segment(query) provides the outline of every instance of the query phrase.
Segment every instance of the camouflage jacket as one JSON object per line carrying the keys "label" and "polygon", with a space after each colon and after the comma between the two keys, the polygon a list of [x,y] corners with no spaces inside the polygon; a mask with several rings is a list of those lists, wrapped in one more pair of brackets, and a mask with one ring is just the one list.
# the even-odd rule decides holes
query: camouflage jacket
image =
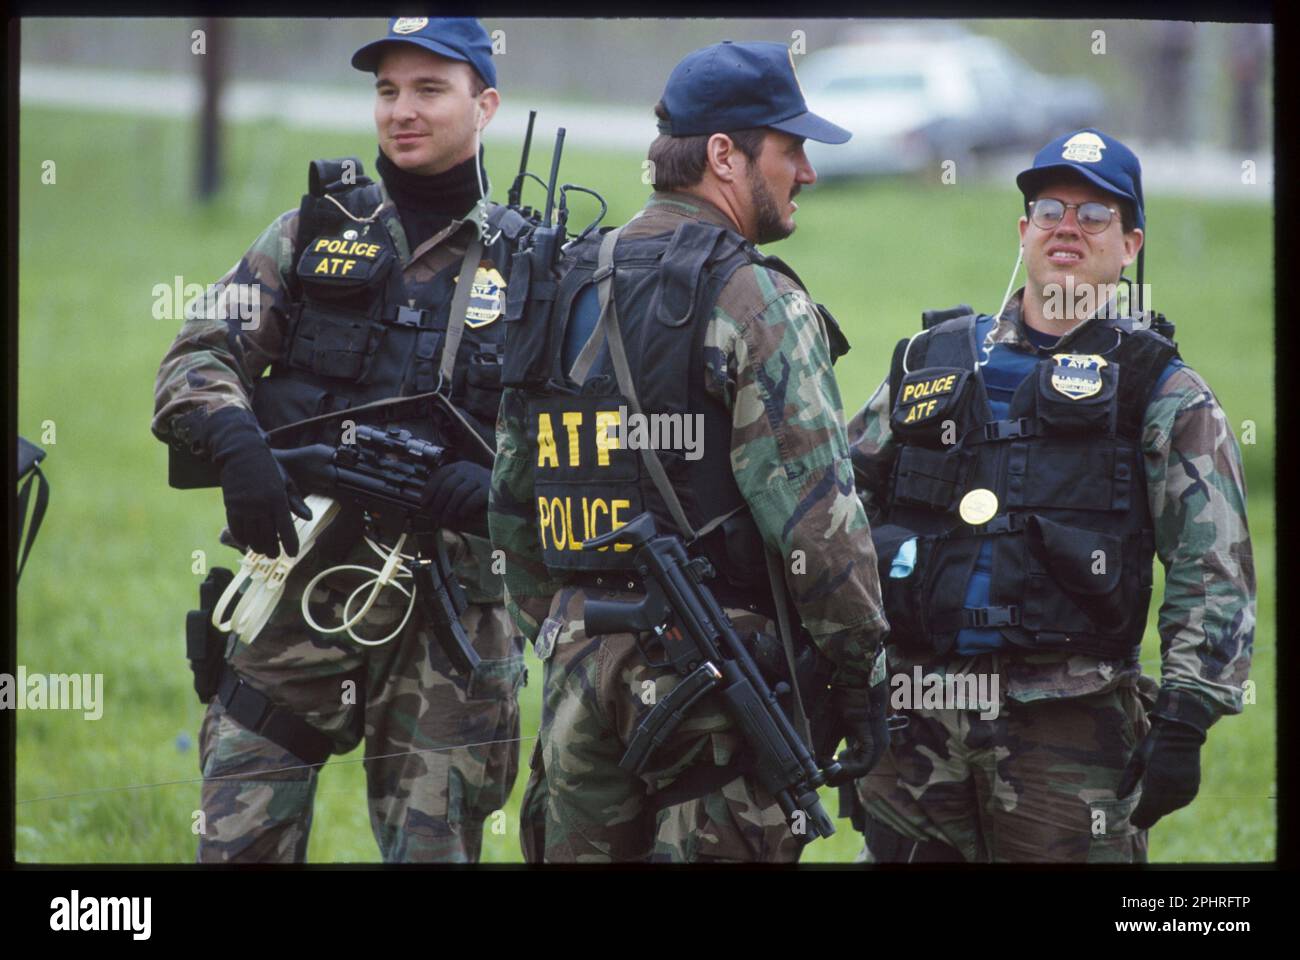
{"label": "camouflage jacket", "polygon": [[[290,328],[290,277],[297,261],[298,210],[294,208],[278,217],[224,276],[188,305],[182,328],[161,362],[155,385],[155,411],[151,427],[156,438],[206,457],[195,439],[205,416],[230,404],[250,410],[254,383],[272,363],[282,358]],[[396,246],[407,288],[417,305],[435,276],[462,258],[476,229],[469,220],[453,221],[411,252],[397,209],[382,181],[378,180],[384,202],[377,214]],[[460,578],[475,602],[501,600],[501,580],[491,569],[490,547],[486,538],[444,531]]]}
{"label": "camouflage jacket", "polygon": [[[1255,575],[1246,515],[1246,489],[1239,448],[1221,406],[1203,379],[1189,367],[1180,364],[1153,396],[1145,412],[1142,439],[1149,504],[1154,523],[1156,552],[1166,570],[1166,587],[1157,622],[1161,640],[1163,686],[1170,691],[1188,691],[1218,714],[1240,712],[1251,658],[1255,623]],[[1050,653],[1015,656],[988,654],[940,663],[917,658],[890,644],[890,669],[908,672],[917,664],[936,672],[1000,672],[1002,694],[1021,702],[1098,693],[1135,679],[1141,668],[1118,660]],[[847,426],[854,452],[874,454],[892,445],[888,377]],[[1021,324],[1021,291],[1015,295],[991,330],[986,343],[1033,351]],[[879,519],[881,490],[859,490],[869,516]],[[1084,327],[1083,323],[1058,342],[1064,348]]]}
{"label": "camouflage jacket", "polygon": [[[731,460],[734,476],[767,546],[785,559],[786,581],[802,623],[821,651],[857,681],[868,672],[887,629],[868,522],[854,491],[852,468],[824,321],[803,290],[784,275],[754,264],[737,270],[723,287],[705,331],[705,389],[732,413]],[[534,639],[559,583],[542,564],[533,487],[535,466],[523,420],[526,396],[507,387],[502,402],[489,512],[492,545],[504,552],[507,607],[526,636]],[[685,194],[656,193],[626,229],[625,236],[663,234],[686,218],[735,229],[717,207]]]}

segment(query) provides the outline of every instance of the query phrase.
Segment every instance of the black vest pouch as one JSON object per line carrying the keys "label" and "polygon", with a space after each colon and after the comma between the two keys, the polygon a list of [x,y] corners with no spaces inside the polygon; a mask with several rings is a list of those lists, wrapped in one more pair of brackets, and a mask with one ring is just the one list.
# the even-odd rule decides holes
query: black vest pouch
{"label": "black vest pouch", "polygon": [[297,274],[305,298],[296,322],[287,360],[291,365],[323,377],[354,383],[365,383],[386,331],[381,318],[377,315],[395,258],[388,243],[338,237],[320,237],[310,242],[299,261]]}
{"label": "black vest pouch", "polygon": [[972,370],[946,367],[929,367],[903,376],[889,423],[891,430],[901,442],[934,446],[952,446],[962,435],[964,425],[961,415],[967,405],[972,377]]}
{"label": "black vest pouch", "polygon": [[1028,560],[1027,585],[1022,622],[1027,629],[1070,633],[1112,632],[1123,627],[1132,598],[1119,589],[1124,566],[1123,545],[1120,538],[1106,533],[1063,524],[1038,516],[1029,516],[1025,533]]}
{"label": "black vest pouch", "polygon": [[[924,608],[924,582],[935,537],[918,535],[915,531],[897,524],[878,524],[871,527],[871,537],[876,551],[879,577],[884,605],[891,632],[891,641],[909,649],[915,649],[928,644],[922,613]],[[903,545],[912,538],[916,538],[916,551],[912,569],[904,578],[891,576],[895,559]]]}
{"label": "black vest pouch", "polygon": [[970,453],[959,448],[938,450],[908,444],[900,448],[894,469],[893,503],[898,504],[924,507],[950,513],[956,506],[959,496],[964,492],[966,475],[969,469]]}
{"label": "black vest pouch", "polygon": [[1046,434],[1115,434],[1118,407],[1119,364],[1094,355],[1061,355],[1053,360],[1040,364],[1037,373],[1037,410],[1042,432]]}

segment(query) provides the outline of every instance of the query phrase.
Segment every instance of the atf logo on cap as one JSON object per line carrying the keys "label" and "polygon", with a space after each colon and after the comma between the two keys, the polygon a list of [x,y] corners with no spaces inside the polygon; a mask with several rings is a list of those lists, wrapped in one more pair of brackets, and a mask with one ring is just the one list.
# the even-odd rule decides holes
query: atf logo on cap
{"label": "atf logo on cap", "polygon": [[1093,133],[1081,132],[1066,141],[1061,155],[1063,160],[1088,163],[1100,162],[1106,145],[1102,139]]}
{"label": "atf logo on cap", "polygon": [[1055,365],[1051,377],[1051,385],[1056,391],[1073,400],[1085,399],[1093,396],[1100,392],[1103,385],[1101,369],[1107,365],[1107,361],[1098,355],[1053,354]]}
{"label": "atf logo on cap", "polygon": [[391,28],[393,33],[400,34],[406,34],[418,32],[427,26],[429,22],[428,18],[424,17],[405,17],[403,18],[398,18]]}

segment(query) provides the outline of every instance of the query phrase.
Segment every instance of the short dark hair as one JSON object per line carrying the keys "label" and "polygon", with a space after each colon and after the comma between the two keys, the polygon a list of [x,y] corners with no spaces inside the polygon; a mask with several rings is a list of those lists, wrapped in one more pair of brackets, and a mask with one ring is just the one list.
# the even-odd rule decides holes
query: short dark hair
{"label": "short dark hair", "polygon": [[[660,134],[649,147],[648,158],[652,165],[655,189],[659,191],[672,191],[695,186],[702,180],[707,164],[707,144],[712,134],[678,137]],[[754,162],[758,156],[768,132],[767,127],[756,127],[724,133],[750,162]],[[655,116],[666,123],[671,117],[662,100],[655,106]]]}
{"label": "short dark hair", "polygon": [[[1120,213],[1122,230],[1126,233],[1132,232],[1136,227],[1136,209],[1132,201],[1127,198],[1108,192],[1111,199]],[[1024,196],[1024,215],[1028,218],[1030,214],[1029,204],[1039,196],[1043,189],[1043,185],[1049,181],[1045,179]],[[1091,186],[1095,185],[1081,176],[1076,176],[1078,182]],[[1069,173],[1065,173],[1066,177],[1073,176]]]}

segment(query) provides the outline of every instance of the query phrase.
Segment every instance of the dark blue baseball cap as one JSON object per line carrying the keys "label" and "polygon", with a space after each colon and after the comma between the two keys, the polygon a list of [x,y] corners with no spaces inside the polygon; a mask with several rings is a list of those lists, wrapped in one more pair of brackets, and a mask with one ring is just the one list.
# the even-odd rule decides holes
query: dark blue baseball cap
{"label": "dark blue baseball cap", "polygon": [[1144,228],[1144,208],[1140,164],[1136,155],[1121,142],[1093,128],[1087,128],[1055,139],[1037,153],[1032,166],[1018,175],[1016,181],[1027,202],[1036,195],[1043,182],[1059,171],[1073,171],[1100,188],[1134,203],[1137,228]]}
{"label": "dark blue baseball cap", "polygon": [[688,54],[671,72],[662,99],[671,119],[659,122],[659,132],[676,137],[706,135],[767,126],[799,137],[835,144],[848,141],[850,132],[809,111],[796,75],[791,49],[779,42],[722,42]]}
{"label": "dark blue baseball cap", "polygon": [[395,17],[390,19],[386,38],[365,45],[354,53],[351,62],[355,69],[375,73],[385,47],[395,43],[409,43],[446,58],[468,62],[491,88],[497,86],[497,75],[491,58],[492,44],[486,29],[474,18]]}

